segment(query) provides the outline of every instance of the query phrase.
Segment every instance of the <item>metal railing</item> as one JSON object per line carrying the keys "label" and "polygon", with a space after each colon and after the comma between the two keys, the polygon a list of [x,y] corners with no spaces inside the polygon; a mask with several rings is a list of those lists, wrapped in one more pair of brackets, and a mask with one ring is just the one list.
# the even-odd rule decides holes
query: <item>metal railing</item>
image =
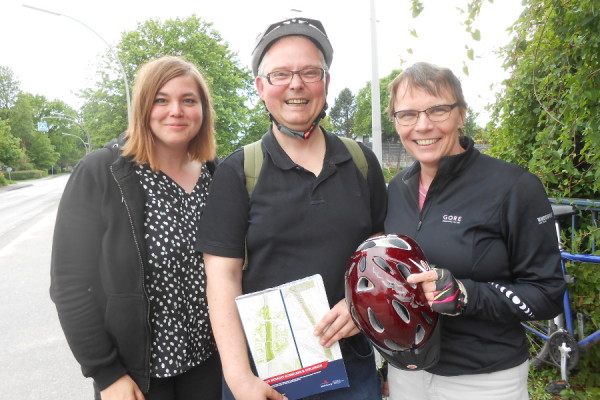
{"label": "metal railing", "polygon": [[[556,204],[566,204],[574,206],[579,212],[571,217],[571,240],[573,238],[582,221],[582,212],[590,212],[590,218],[589,222],[594,228],[598,228],[598,215],[600,211],[600,200],[596,200],[573,198],[549,198],[550,202]],[[597,243],[594,237],[590,235],[591,245],[590,249],[593,254],[597,249]]]}

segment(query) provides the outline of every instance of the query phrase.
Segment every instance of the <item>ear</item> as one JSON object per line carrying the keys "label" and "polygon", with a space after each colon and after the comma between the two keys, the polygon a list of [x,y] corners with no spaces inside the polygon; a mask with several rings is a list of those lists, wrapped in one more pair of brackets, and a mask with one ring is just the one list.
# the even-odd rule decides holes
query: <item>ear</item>
{"label": "ear", "polygon": [[330,76],[329,72],[326,73],[325,82],[325,92],[326,96],[328,94],[328,90],[330,82]]}
{"label": "ear", "polygon": [[260,97],[262,101],[263,100],[264,82],[262,77],[258,76],[255,79],[255,86]]}
{"label": "ear", "polygon": [[467,112],[466,108],[462,107],[460,107],[460,109],[461,127],[464,126],[464,125],[466,121],[466,112]]}

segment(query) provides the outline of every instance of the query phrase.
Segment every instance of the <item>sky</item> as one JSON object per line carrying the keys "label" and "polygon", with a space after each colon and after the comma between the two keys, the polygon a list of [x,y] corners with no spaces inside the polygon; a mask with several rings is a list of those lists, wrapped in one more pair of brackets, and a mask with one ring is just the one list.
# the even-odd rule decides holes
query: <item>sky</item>
{"label": "sky", "polygon": [[[332,106],[341,89],[348,88],[355,94],[372,79],[371,18],[371,0],[264,0],[260,1],[234,0],[159,1],[153,0],[4,0],[0,8],[0,66],[9,67],[25,92],[43,95],[50,100],[59,99],[77,109],[82,103],[74,93],[94,85],[98,78],[97,70],[108,47],[118,45],[122,32],[136,30],[138,25],[149,19],[167,20],[194,14],[212,24],[236,55],[241,65],[250,68],[250,57],[257,35],[271,23],[290,17],[299,16],[321,20],[334,49],[330,86],[327,101]],[[426,9],[417,19],[412,19],[409,0],[375,0],[377,68],[379,79],[389,75],[392,70],[405,68],[416,62],[425,61],[450,68],[461,80],[467,103],[479,116],[477,121],[483,124],[489,118],[484,106],[493,101],[502,80],[508,76],[502,68],[496,51],[510,42],[510,37],[506,30],[519,16],[523,8],[520,0],[498,0],[493,3],[485,2],[474,28],[481,30],[481,41],[474,42],[461,23],[464,18],[455,7],[466,5],[467,0],[423,0]],[[26,8],[24,4],[69,16],[57,16]],[[475,60],[467,60],[465,45],[475,48]],[[463,62],[467,63],[469,75],[462,73]],[[417,30],[418,38],[410,34],[410,29]]]}

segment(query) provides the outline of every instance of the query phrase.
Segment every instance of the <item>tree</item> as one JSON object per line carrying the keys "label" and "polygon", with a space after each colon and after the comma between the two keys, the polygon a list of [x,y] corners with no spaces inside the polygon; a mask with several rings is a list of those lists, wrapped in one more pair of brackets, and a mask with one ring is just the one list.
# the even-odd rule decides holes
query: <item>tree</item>
{"label": "tree", "polygon": [[59,157],[59,155],[55,150],[54,146],[52,145],[48,136],[45,132],[38,132],[33,138],[33,140],[27,148],[27,155],[36,168],[42,170],[48,170],[55,164]]}
{"label": "tree", "polygon": [[474,112],[469,106],[466,114],[466,118],[464,126],[462,127],[462,131],[464,135],[470,137],[477,142],[482,142],[486,141],[485,131],[482,127],[478,126],[475,120],[479,114],[479,113]]}
{"label": "tree", "polygon": [[516,38],[503,51],[505,62],[504,66],[512,71],[510,78],[506,80],[504,89],[497,98],[490,130],[493,155],[523,165],[540,177],[552,196],[597,198],[600,193],[600,169],[597,168],[600,156],[600,56],[600,8],[597,0],[555,1],[528,0],[526,10],[512,28]]}
{"label": "tree", "polygon": [[20,145],[24,150],[25,155],[35,168],[46,170],[51,167],[55,163],[59,156],[56,152],[47,135],[36,131],[34,127],[34,111],[31,105],[32,101],[35,101],[35,97],[21,92],[18,96],[14,106],[10,109],[8,122],[11,128],[11,133],[20,140]]}
{"label": "tree", "polygon": [[20,91],[19,87],[20,83],[14,76],[13,71],[8,67],[0,66],[0,119],[5,119],[2,114],[2,111],[6,110],[12,107],[15,103],[18,95]]}
{"label": "tree", "polygon": [[[364,88],[360,89],[356,99],[356,112],[354,118],[354,127],[356,135],[365,136],[372,136],[371,85],[369,81]],[[394,70],[388,75],[380,80],[380,95],[381,115],[382,141],[389,142],[398,140],[392,121],[390,119],[386,110],[388,105],[390,95],[388,89],[389,83],[402,71],[398,70]]]}
{"label": "tree", "polygon": [[356,111],[356,104],[354,96],[349,88],[344,88],[339,94],[329,114],[331,123],[336,134],[350,138],[354,138],[354,115]]}
{"label": "tree", "polygon": [[[234,54],[218,33],[212,28],[212,24],[203,21],[195,15],[185,19],[179,18],[162,22],[151,19],[138,25],[136,31],[122,33],[121,42],[115,47],[130,79],[143,63],[164,55],[174,55],[181,56],[196,64],[205,75],[209,85],[214,103],[217,117],[216,128],[220,155],[230,154],[247,130],[251,110],[255,110],[256,99],[249,70],[241,67]],[[127,126],[127,118],[123,82],[114,61],[107,62],[101,71],[101,79],[97,84],[95,89],[87,89],[81,93],[86,102],[83,109],[83,117],[94,136],[94,144],[101,146],[124,131]]]}
{"label": "tree", "polygon": [[1,168],[4,164],[13,168],[23,155],[23,153],[19,146],[19,139],[13,136],[10,132],[10,127],[6,121],[0,120],[0,166]]}

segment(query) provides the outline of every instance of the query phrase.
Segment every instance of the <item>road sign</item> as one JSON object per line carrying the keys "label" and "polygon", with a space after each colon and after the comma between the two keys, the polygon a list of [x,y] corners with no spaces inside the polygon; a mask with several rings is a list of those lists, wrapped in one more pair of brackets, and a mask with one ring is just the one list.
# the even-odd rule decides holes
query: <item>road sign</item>
{"label": "road sign", "polygon": [[47,132],[49,131],[48,127],[47,122],[43,121],[37,123],[37,131],[42,132]]}

